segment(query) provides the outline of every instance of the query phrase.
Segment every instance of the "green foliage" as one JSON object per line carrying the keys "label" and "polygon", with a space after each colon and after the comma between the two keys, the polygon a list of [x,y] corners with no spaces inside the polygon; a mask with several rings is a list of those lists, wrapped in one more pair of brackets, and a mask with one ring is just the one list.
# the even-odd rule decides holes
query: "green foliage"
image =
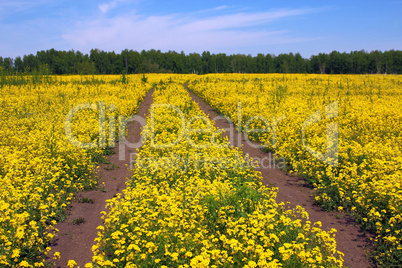
{"label": "green foliage", "polygon": [[141,79],[141,80],[143,83],[147,83],[148,78],[145,76],[145,75],[144,73]]}
{"label": "green foliage", "polygon": [[73,225],[79,225],[83,223],[85,223],[85,219],[81,217],[77,218],[72,220]]}
{"label": "green foliage", "polygon": [[123,84],[127,84],[128,82],[128,80],[125,73],[123,72],[121,76],[121,81]]}
{"label": "green foliage", "polygon": [[78,198],[78,203],[92,203],[90,204],[94,203],[94,200],[92,198],[85,197],[87,198]]}
{"label": "green foliage", "polygon": [[335,51],[328,54],[320,53],[304,59],[299,53],[273,55],[260,53],[256,56],[237,54],[228,55],[223,53],[215,54],[206,51],[201,54],[193,53],[187,55],[173,51],[163,53],[159,50],[151,50],[139,52],[125,49],[120,53],[102,51],[98,49],[92,49],[89,55],[76,51],[59,51],[51,49],[44,51],[38,51],[36,55],[26,55],[22,58],[0,58],[0,67],[10,75],[18,73],[32,74],[36,73],[43,74],[79,74],[83,75],[94,74],[122,74],[121,82],[126,84],[127,74],[140,73],[193,73],[197,74],[218,73],[310,73],[333,74],[368,74],[375,73],[402,74],[402,51],[392,50],[383,52],[379,51],[368,52],[364,51],[353,51],[349,53],[342,53]]}

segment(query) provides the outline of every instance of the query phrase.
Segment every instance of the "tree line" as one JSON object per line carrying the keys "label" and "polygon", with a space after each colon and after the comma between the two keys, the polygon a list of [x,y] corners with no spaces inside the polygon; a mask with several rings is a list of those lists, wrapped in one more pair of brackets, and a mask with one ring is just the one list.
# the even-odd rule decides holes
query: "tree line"
{"label": "tree line", "polygon": [[333,74],[402,74],[402,51],[392,50],[383,52],[378,50],[369,52],[363,50],[341,53],[333,50],[330,54],[322,53],[304,59],[299,53],[280,54],[276,56],[272,54],[259,54],[255,56],[240,54],[228,55],[224,53],[214,54],[206,51],[201,54],[197,53],[191,53],[187,55],[183,52],[179,53],[174,51],[163,52],[152,49],[139,52],[132,50],[124,49],[121,53],[109,52],[93,48],[88,55],[75,50],[65,51],[52,49],[39,51],[35,55],[31,54],[13,58],[8,57],[4,58],[0,57],[0,66],[3,74],[30,74],[34,73],[51,74],[119,74],[150,73],[193,73],[197,74],[218,73],[310,73]]}

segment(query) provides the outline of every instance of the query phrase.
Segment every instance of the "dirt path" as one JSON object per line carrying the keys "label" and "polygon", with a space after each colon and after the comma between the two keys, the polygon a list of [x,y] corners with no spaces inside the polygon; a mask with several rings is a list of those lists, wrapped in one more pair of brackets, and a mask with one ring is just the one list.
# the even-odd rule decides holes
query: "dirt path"
{"label": "dirt path", "polygon": [[312,222],[321,221],[323,230],[329,230],[334,227],[337,231],[336,237],[337,249],[345,254],[344,261],[344,266],[355,268],[360,267],[365,268],[374,266],[368,260],[365,250],[371,249],[371,244],[369,239],[351,217],[343,213],[337,212],[326,212],[321,207],[314,205],[314,200],[312,196],[314,192],[310,185],[303,179],[293,176],[288,175],[278,168],[273,167],[273,155],[270,153],[266,153],[259,149],[253,147],[245,141],[244,135],[235,131],[233,124],[224,119],[217,119],[220,115],[202,99],[192,92],[188,90],[191,97],[208,116],[215,121],[215,126],[225,130],[228,137],[230,133],[234,133],[233,139],[229,138],[233,146],[242,147],[243,152],[250,155],[253,159],[265,159],[264,167],[257,169],[261,171],[264,183],[279,188],[277,202],[290,202],[290,207],[296,207],[296,205],[300,205],[305,208],[309,215],[309,220]]}
{"label": "dirt path", "polygon": [[[130,164],[130,153],[134,153],[136,149],[130,149],[125,146],[124,160],[119,160],[119,144],[114,149],[114,154],[107,156],[108,164],[100,164],[98,173],[100,177],[100,184],[104,183],[104,187],[98,190],[78,193],[72,204],[70,212],[66,221],[56,224],[59,231],[58,235],[51,246],[52,250],[48,255],[50,263],[54,252],[60,252],[61,257],[56,263],[54,267],[58,267],[63,268],[67,267],[68,260],[75,260],[81,268],[83,268],[86,263],[91,262],[93,255],[91,249],[98,232],[97,227],[103,224],[100,213],[101,211],[105,211],[106,200],[112,198],[118,193],[125,189],[126,178],[131,176],[131,171],[125,166]],[[127,140],[132,143],[140,141],[141,125],[137,122],[131,122],[127,124],[128,131]],[[139,107],[137,115],[145,119],[148,116],[150,107],[153,101],[152,96],[154,90],[150,90]],[[76,224],[84,219],[84,223]]]}

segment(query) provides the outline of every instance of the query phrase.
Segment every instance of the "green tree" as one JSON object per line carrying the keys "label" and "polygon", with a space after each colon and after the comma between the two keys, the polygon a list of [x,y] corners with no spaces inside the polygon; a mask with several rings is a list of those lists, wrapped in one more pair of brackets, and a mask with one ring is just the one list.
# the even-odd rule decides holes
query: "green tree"
{"label": "green tree", "polygon": [[25,55],[23,58],[23,63],[24,69],[26,72],[30,72],[37,71],[37,70],[39,66],[39,62],[37,58],[32,54],[28,54],[30,55]]}
{"label": "green tree", "polygon": [[14,67],[16,71],[17,72],[22,73],[24,70],[24,65],[23,61],[20,56],[17,56],[14,61]]}
{"label": "green tree", "polygon": [[9,57],[7,57],[3,59],[3,69],[9,73],[12,73],[13,71],[13,59]]}

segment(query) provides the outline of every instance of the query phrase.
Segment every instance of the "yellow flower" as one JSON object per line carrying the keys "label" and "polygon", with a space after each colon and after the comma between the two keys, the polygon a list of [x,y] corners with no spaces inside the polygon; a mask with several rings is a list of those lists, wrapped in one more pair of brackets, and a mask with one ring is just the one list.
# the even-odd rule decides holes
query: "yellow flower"
{"label": "yellow flower", "polygon": [[29,263],[26,261],[21,261],[19,265],[19,267],[29,267]]}
{"label": "yellow flower", "polygon": [[70,268],[74,268],[77,264],[74,260],[69,260],[67,264],[68,267]]}
{"label": "yellow flower", "polygon": [[60,257],[60,252],[55,252],[53,256],[53,258],[54,260],[59,259],[60,259],[61,255]]}
{"label": "yellow flower", "polygon": [[17,249],[13,250],[11,258],[18,258],[20,255],[20,249]]}
{"label": "yellow flower", "polygon": [[171,254],[172,260],[174,261],[178,260],[179,254],[176,252],[175,252]]}

